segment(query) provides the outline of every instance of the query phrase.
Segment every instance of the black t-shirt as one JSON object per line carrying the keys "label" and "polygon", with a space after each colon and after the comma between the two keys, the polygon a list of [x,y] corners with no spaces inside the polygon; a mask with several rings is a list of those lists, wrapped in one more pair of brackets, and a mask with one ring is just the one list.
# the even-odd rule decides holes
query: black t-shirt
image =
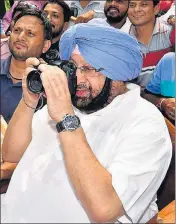
{"label": "black t-shirt", "polygon": [[55,42],[57,43],[52,44],[49,50],[45,53],[41,55],[41,58],[48,63],[49,63],[50,60],[55,61],[60,59],[59,50],[59,41]]}

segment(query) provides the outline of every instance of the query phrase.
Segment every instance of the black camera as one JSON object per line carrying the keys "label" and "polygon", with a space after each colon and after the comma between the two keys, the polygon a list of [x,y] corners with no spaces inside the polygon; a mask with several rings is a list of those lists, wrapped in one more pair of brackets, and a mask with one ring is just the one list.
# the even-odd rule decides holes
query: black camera
{"label": "black camera", "polygon": [[[69,61],[65,61],[59,60],[57,61],[50,61],[50,63],[48,64],[52,65],[57,66],[65,72],[68,81],[68,85],[71,96],[75,95],[76,91],[77,84],[76,69],[77,69],[74,63],[73,63]],[[44,92],[44,88],[42,84],[42,81],[40,77],[41,71],[39,70],[34,70],[30,72],[27,77],[27,86],[29,90],[33,93],[38,94]]]}
{"label": "black camera", "polygon": [[78,16],[78,9],[75,7],[70,7],[71,15],[71,16],[76,17]]}

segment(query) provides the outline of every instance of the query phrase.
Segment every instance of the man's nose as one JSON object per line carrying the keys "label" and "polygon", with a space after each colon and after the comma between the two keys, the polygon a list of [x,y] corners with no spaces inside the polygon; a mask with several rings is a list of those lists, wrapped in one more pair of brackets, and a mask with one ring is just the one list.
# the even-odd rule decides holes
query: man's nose
{"label": "man's nose", "polygon": [[49,14],[48,13],[47,17],[50,22],[51,20],[51,15]]}
{"label": "man's nose", "polygon": [[137,12],[141,11],[141,6],[140,5],[136,5],[134,9],[135,12]]}
{"label": "man's nose", "polygon": [[88,81],[87,80],[84,74],[83,75],[83,71],[82,73],[80,69],[78,69],[76,70],[77,82],[79,83],[84,82]]}
{"label": "man's nose", "polygon": [[112,6],[117,6],[117,1],[116,0],[112,0],[111,5]]}
{"label": "man's nose", "polygon": [[23,31],[19,33],[21,34],[18,35],[18,39],[23,40],[25,39],[25,32]]}

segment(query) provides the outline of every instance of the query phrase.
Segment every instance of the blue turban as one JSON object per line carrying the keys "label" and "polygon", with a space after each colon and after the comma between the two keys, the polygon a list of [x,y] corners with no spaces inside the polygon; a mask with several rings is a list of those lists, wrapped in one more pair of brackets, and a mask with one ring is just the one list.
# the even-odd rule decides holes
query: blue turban
{"label": "blue turban", "polygon": [[100,72],[107,77],[113,80],[126,81],[132,80],[138,76],[141,70],[142,66],[142,54],[138,42],[134,38],[127,34],[119,30],[112,27],[100,26],[93,24],[79,24],[74,26],[69,29],[62,35],[59,46],[60,50],[60,54],[61,60],[69,60],[72,53],[76,45],[78,45],[79,50],[86,62],[97,69],[103,68],[105,69]]}

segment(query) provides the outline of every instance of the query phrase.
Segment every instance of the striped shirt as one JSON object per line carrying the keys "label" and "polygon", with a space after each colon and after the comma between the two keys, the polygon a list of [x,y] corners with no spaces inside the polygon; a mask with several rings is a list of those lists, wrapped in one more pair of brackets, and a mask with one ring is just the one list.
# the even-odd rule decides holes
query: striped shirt
{"label": "striped shirt", "polygon": [[[139,77],[136,79],[135,83],[143,87],[147,85],[151,78],[153,74],[153,72],[156,66],[162,57],[167,53],[172,51],[173,44],[171,40],[173,39],[175,35],[175,31],[172,26],[168,25],[163,22],[162,23],[158,17],[156,21],[151,39],[151,40],[148,46],[140,42],[139,43],[140,47],[141,47],[143,55],[143,66],[142,71]],[[136,36],[135,26],[132,25],[130,29],[129,34],[133,36],[133,37],[137,37]]]}

